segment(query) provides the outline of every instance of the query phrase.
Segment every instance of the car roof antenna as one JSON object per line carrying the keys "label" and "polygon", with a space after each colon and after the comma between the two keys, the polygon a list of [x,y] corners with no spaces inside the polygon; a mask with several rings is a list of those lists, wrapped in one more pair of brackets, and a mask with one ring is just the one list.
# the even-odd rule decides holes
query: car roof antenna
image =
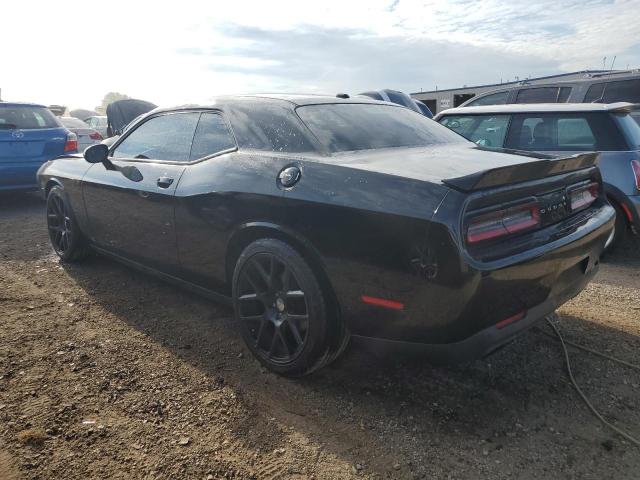
{"label": "car roof antenna", "polygon": [[336,96],[337,98],[346,99],[350,98],[350,96],[348,94],[344,93],[338,93]]}

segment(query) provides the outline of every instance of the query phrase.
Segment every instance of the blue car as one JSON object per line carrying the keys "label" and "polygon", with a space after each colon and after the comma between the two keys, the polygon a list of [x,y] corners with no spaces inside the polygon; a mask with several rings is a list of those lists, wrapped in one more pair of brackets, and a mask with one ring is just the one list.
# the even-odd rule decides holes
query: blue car
{"label": "blue car", "polygon": [[44,106],[35,104],[21,103],[0,102],[0,191],[28,190],[37,188],[37,182],[36,173],[41,165],[52,158],[69,153],[77,153],[78,144],[76,135],[68,131],[52,113]]}
{"label": "blue car", "polygon": [[630,231],[640,235],[640,126],[632,117],[640,112],[640,105],[620,102],[611,104],[589,103],[516,104],[461,107],[446,110],[436,115],[435,120],[474,142],[485,147],[527,151],[560,156],[596,151],[600,153],[599,164],[606,194],[608,199],[617,211],[615,233],[611,245],[618,243]]}

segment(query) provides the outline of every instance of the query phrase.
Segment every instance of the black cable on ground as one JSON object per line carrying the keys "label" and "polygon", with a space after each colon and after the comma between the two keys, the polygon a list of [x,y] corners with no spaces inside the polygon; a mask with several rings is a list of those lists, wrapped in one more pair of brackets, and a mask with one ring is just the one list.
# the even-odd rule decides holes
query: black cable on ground
{"label": "black cable on ground", "polygon": [[[564,340],[565,344],[612,361],[623,365],[636,370],[640,371],[640,366],[632,364],[624,360],[619,359],[608,355],[598,351],[579,344],[577,344],[567,340]],[[559,340],[557,336],[538,327],[536,327],[536,330],[546,335],[555,340]]]}
{"label": "black cable on ground", "polygon": [[564,339],[558,329],[549,318],[546,318],[547,323],[549,324],[556,334],[562,346],[568,375],[574,387],[581,397],[587,406],[592,412],[603,424],[629,441],[639,447],[640,447],[640,441],[624,431],[609,422],[599,413],[586,396],[577,383],[572,373],[568,352]]}

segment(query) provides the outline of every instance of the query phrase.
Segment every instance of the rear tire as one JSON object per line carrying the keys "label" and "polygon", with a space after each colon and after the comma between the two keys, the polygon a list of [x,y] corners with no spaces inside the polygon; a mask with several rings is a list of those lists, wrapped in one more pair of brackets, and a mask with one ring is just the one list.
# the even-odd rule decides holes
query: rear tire
{"label": "rear tire", "polygon": [[616,214],[616,218],[615,222],[613,239],[606,249],[606,252],[611,252],[618,248],[625,238],[627,234],[628,226],[627,219],[625,214],[621,207],[614,201],[610,201],[611,205],[615,208]]}
{"label": "rear tire", "polygon": [[298,251],[283,241],[271,238],[263,238],[255,241],[247,246],[239,256],[233,273],[232,292],[235,318],[246,345],[264,366],[276,373],[287,376],[300,376],[308,374],[325,365],[339,354],[344,342],[337,344],[331,333],[334,325],[331,310],[316,273]]}
{"label": "rear tire", "polygon": [[51,244],[55,252],[63,261],[68,262],[78,261],[84,259],[89,253],[89,248],[86,239],[79,228],[72,210],[67,200],[62,187],[58,186],[53,186],[48,194],[46,204],[47,225]]}

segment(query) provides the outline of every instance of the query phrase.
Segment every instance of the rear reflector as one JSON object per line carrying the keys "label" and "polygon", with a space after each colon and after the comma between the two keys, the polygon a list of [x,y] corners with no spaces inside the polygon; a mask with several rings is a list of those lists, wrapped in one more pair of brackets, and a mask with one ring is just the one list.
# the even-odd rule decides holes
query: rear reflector
{"label": "rear reflector", "polygon": [[526,311],[522,311],[495,324],[495,328],[501,329],[511,324],[524,318]]}
{"label": "rear reflector", "polygon": [[520,232],[540,225],[540,220],[538,207],[538,203],[530,203],[479,215],[470,219],[467,229],[467,243],[475,243]]}
{"label": "rear reflector", "polygon": [[638,160],[632,160],[631,162],[631,166],[634,174],[635,180],[636,189],[640,191],[640,161]]}
{"label": "rear reflector", "polygon": [[363,303],[374,305],[386,308],[397,310],[404,310],[404,304],[396,301],[367,296],[363,295],[361,299]]}
{"label": "rear reflector", "polygon": [[599,185],[596,183],[590,183],[590,184],[579,187],[573,190],[569,193],[571,205],[571,210],[575,212],[576,211],[587,207],[593,203],[598,198],[599,190]]}
{"label": "rear reflector", "polygon": [[633,217],[632,213],[630,209],[626,204],[622,203],[620,203],[620,205],[624,211],[624,212],[627,217],[629,222],[633,222]]}
{"label": "rear reflector", "polygon": [[65,153],[69,152],[73,152],[77,151],[78,147],[78,142],[77,137],[75,133],[69,132],[67,135],[66,142],[64,147],[64,151]]}
{"label": "rear reflector", "polygon": [[103,139],[102,135],[98,132],[92,132],[89,136],[91,139],[96,140],[103,140]]}

